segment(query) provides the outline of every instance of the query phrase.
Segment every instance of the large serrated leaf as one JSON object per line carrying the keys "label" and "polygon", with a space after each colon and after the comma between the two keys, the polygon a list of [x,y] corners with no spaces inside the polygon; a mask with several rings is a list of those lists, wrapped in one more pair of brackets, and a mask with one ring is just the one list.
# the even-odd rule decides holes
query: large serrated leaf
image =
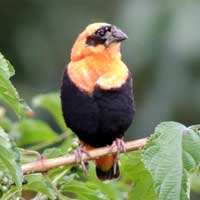
{"label": "large serrated leaf", "polygon": [[145,167],[143,161],[142,163],[140,152],[135,152],[122,157],[121,162],[122,160],[122,166],[121,168],[123,177],[128,181],[130,181],[134,183],[129,193],[129,199],[146,200],[157,200],[156,197],[156,195],[153,186],[153,181],[151,176],[147,169]]}
{"label": "large serrated leaf", "polygon": [[63,131],[66,130],[66,126],[62,115],[61,109],[61,105],[60,98],[58,93],[51,93],[47,94],[41,95],[36,96],[33,100],[33,105],[36,107],[40,107],[48,111],[54,118],[60,127]]}
{"label": "large serrated leaf", "polygon": [[152,175],[154,182],[154,187],[156,191],[159,200],[188,200],[189,198],[190,185],[189,182],[189,171],[200,163],[200,140],[199,136],[196,132],[191,129],[186,127],[180,123],[172,122],[162,122],[155,130],[155,132],[145,147],[143,154],[143,158],[145,165]]}
{"label": "large serrated leaf", "polygon": [[1,169],[2,171],[6,171],[10,175],[17,186],[19,188],[21,187],[22,179],[22,172],[19,163],[19,154],[15,145],[15,144],[8,136],[3,130],[0,126],[0,157]]}
{"label": "large serrated leaf", "polygon": [[23,186],[23,189],[26,190],[31,190],[40,193],[44,194],[53,200],[58,198],[55,191],[48,179],[45,178],[42,174],[38,173],[37,174],[33,174],[27,175],[26,174],[25,179],[28,183]]}
{"label": "large serrated leaf", "polygon": [[1,53],[0,54],[0,100],[1,100],[7,104],[14,110],[17,115],[17,116],[21,118],[24,114],[25,109],[29,109],[27,105],[24,102],[19,96],[15,88],[12,84],[9,78],[14,75],[14,69],[13,67],[8,60],[5,59]]}

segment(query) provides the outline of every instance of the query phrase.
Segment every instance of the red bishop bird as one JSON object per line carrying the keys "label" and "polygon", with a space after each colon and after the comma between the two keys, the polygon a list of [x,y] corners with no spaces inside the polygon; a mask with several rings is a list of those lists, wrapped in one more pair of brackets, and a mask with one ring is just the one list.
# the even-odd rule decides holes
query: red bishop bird
{"label": "red bishop bird", "polygon": [[[135,111],[134,100],[132,90],[132,77],[130,71],[121,59],[120,45],[123,40],[127,39],[127,35],[124,33],[117,27],[113,25],[105,23],[96,23],[88,25],[83,32],[78,36],[71,51],[71,58],[70,62],[66,68],[64,74],[61,89],[61,98],[63,115],[66,123],[78,137],[83,147],[86,151],[100,147],[114,144],[120,144],[122,147],[124,133],[130,125],[134,116]],[[101,180],[107,180],[119,177],[119,169],[117,155],[106,155],[95,160],[96,170],[97,177]]]}

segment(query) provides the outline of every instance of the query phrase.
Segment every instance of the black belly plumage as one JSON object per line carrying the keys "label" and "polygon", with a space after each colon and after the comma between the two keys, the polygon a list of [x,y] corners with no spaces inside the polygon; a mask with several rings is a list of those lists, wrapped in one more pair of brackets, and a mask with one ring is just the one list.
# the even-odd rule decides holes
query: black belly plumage
{"label": "black belly plumage", "polygon": [[68,75],[65,70],[61,89],[61,99],[63,115],[66,123],[79,138],[82,141],[94,147],[100,147],[112,144],[115,139],[123,137],[124,133],[130,125],[134,116],[135,111],[135,107],[134,100],[132,92],[132,80],[131,73],[126,81],[121,87],[108,90],[104,90],[96,86],[92,95],[87,94],[87,93],[80,90],[70,79]]}

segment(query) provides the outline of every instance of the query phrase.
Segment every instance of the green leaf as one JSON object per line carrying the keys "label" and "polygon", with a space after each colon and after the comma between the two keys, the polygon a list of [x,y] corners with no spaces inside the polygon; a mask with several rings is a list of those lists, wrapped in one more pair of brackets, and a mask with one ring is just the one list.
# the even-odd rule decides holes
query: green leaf
{"label": "green leaf", "polygon": [[66,152],[64,152],[59,148],[54,148],[56,147],[52,148],[45,149],[43,153],[41,154],[46,158],[50,158],[48,159],[57,157],[61,156],[66,155]]}
{"label": "green leaf", "polygon": [[145,147],[143,154],[143,158],[145,165],[152,175],[157,196],[159,200],[169,200],[173,199],[180,200],[185,200],[189,199],[189,193],[190,189],[189,180],[189,171],[200,163],[200,139],[198,134],[193,130],[179,123],[173,122],[162,122],[155,130],[155,132]]}
{"label": "green leaf", "polygon": [[15,145],[15,144],[3,130],[0,126],[0,167],[2,171],[6,171],[12,178],[16,185],[17,185],[18,189],[20,189],[22,181],[22,173],[19,162],[19,153]]}
{"label": "green leaf", "polygon": [[191,189],[196,192],[199,193],[200,193],[200,172],[198,168],[197,170],[196,170],[192,173],[190,174],[191,184]]}
{"label": "green leaf", "polygon": [[108,198],[98,189],[98,185],[96,185],[85,182],[75,181],[76,180],[65,183],[61,189],[62,192],[67,193],[73,193],[74,195],[75,196],[80,198],[78,199],[85,200],[108,200]]}
{"label": "green leaf", "polygon": [[13,67],[9,61],[5,59],[3,55],[0,53],[0,74],[3,74],[5,78],[9,79],[9,78],[15,74],[14,68]]}
{"label": "green leaf", "polygon": [[19,140],[20,144],[21,145],[30,144],[34,144],[40,142],[54,141],[58,137],[55,131],[51,128],[44,122],[39,120],[28,119],[21,121],[18,125],[17,130],[21,135]]}
{"label": "green leaf", "polygon": [[58,93],[51,93],[43,95],[39,95],[35,97],[34,97],[33,101],[33,105],[36,107],[40,107],[48,111],[54,118],[60,127],[63,131],[66,130],[66,126],[62,115],[61,109],[61,105],[60,98]]}
{"label": "green leaf", "polygon": [[6,132],[10,132],[12,128],[13,123],[12,122],[9,118],[5,117],[1,118],[0,116],[0,125]]}
{"label": "green leaf", "polygon": [[1,53],[0,54],[0,100],[4,101],[7,104],[14,110],[17,115],[17,116],[21,118],[23,116],[26,109],[29,109],[27,105],[24,102],[19,96],[15,88],[12,84],[10,80],[9,81],[10,77],[14,75],[14,69],[13,67],[8,60],[5,59]]}
{"label": "green leaf", "polygon": [[48,179],[47,179],[39,173],[37,173],[35,174],[26,175],[25,177],[25,181],[26,179],[28,183],[24,185],[23,186],[23,190],[29,190],[33,191],[47,195],[50,199],[56,199],[57,196],[56,193]]}
{"label": "green leaf", "polygon": [[112,199],[116,200],[120,200],[125,199],[122,197],[126,196],[127,192],[128,191],[124,188],[120,188],[121,184],[122,183],[118,182],[120,180],[112,180],[112,182],[105,183],[101,181],[97,180],[99,181],[89,182],[87,182],[87,185],[90,185],[94,187],[94,186],[100,190],[109,200]]}
{"label": "green leaf", "polygon": [[184,135],[183,136],[183,152],[184,158],[183,156],[184,162],[184,166],[187,170],[189,172],[195,168],[200,164],[200,136],[197,130],[199,126],[200,125],[194,125],[194,126],[187,128]]}
{"label": "green leaf", "polygon": [[[125,198],[123,198],[127,193],[127,188],[122,188],[121,185],[124,185],[123,182],[122,182],[118,180],[113,180],[110,182],[103,182],[99,180],[96,176],[95,164],[92,161],[90,164],[89,170],[89,174],[84,177],[84,179],[90,180],[87,183],[87,185],[95,185],[101,192],[102,193],[110,200],[110,199],[117,200],[121,200]],[[82,176],[84,175],[83,173]]]}
{"label": "green leaf", "polygon": [[153,185],[153,181],[151,175],[145,167],[143,161],[142,163],[140,152],[133,152],[135,153],[130,153],[126,156],[122,156],[121,160],[122,164],[121,169],[123,178],[125,178],[126,182],[132,182],[132,184],[129,195],[129,199],[146,200],[146,199],[151,200],[157,200]]}

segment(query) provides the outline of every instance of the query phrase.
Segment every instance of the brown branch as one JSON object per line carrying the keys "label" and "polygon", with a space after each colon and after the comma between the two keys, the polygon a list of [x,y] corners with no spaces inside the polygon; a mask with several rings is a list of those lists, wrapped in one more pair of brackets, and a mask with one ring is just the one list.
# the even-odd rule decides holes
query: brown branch
{"label": "brown branch", "polygon": [[[65,156],[49,159],[43,159],[30,163],[29,163],[22,165],[22,170],[24,174],[31,173],[40,172],[44,172],[56,167],[60,167],[62,166],[75,164],[77,163],[76,160],[75,154],[70,154],[72,155]],[[89,155],[85,154],[84,153],[82,157],[83,161],[93,160],[96,158],[110,154],[113,154],[117,152],[117,147],[112,148],[112,149],[109,147],[102,147],[104,148],[99,148],[94,150],[88,151]],[[130,141],[125,143],[125,147],[127,152],[136,150],[141,149],[143,148],[147,141],[147,138],[142,138],[144,139],[133,140],[135,141]]]}

